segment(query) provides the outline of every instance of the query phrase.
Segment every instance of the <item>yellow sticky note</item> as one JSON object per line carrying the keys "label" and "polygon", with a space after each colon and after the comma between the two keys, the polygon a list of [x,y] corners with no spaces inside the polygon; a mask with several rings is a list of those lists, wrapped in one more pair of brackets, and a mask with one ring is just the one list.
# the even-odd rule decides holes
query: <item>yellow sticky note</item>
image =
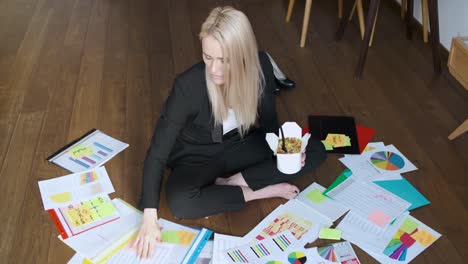
{"label": "yellow sticky note", "polygon": [[110,202],[110,201],[98,206],[96,209],[100,217],[103,218],[110,216],[116,213],[116,209],[113,204],[114,203]]}
{"label": "yellow sticky note", "polygon": [[340,240],[341,238],[341,230],[329,228],[321,228],[319,235],[319,238],[324,239]]}
{"label": "yellow sticky note", "polygon": [[404,220],[404,221],[401,225],[399,229],[400,229],[409,234],[413,233],[413,231],[417,228],[419,224],[409,218],[408,218]]}
{"label": "yellow sticky note", "polygon": [[329,133],[331,134],[328,134],[325,140],[328,144],[333,146],[334,147],[342,147],[346,145],[346,135],[342,134],[335,134]]}
{"label": "yellow sticky note", "polygon": [[161,234],[161,238],[163,242],[172,243],[179,243],[179,238],[178,234],[176,230],[163,230]]}
{"label": "yellow sticky note", "polygon": [[67,202],[72,200],[72,197],[70,192],[62,192],[64,193],[60,193],[52,195],[49,197],[55,202],[60,203]]}
{"label": "yellow sticky note", "polygon": [[321,141],[324,146],[326,150],[333,150],[333,146],[329,144],[329,143],[324,140]]}
{"label": "yellow sticky note", "polygon": [[182,230],[176,231],[179,238],[179,243],[186,246],[190,246],[190,245],[195,237],[195,233],[190,232]]}
{"label": "yellow sticky note", "polygon": [[327,197],[322,194],[322,191],[316,189],[309,192],[305,195],[309,200],[316,204],[317,204],[321,203],[327,199]]}
{"label": "yellow sticky note", "polygon": [[410,236],[417,241],[419,243],[425,247],[429,246],[430,244],[436,240],[436,238],[429,232],[425,229],[420,229],[415,233]]}
{"label": "yellow sticky note", "polygon": [[76,146],[69,150],[69,153],[72,158],[76,159],[93,154],[93,148],[90,146],[86,146],[82,144],[80,144]]}

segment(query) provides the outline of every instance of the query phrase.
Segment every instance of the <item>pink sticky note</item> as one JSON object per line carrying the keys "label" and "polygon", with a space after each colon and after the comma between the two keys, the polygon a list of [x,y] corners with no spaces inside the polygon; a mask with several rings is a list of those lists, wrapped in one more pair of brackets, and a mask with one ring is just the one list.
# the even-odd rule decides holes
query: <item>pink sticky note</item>
{"label": "pink sticky note", "polygon": [[403,233],[405,234],[401,235],[400,240],[403,244],[404,245],[409,248],[410,247],[414,244],[416,240],[409,235],[408,233]]}
{"label": "pink sticky note", "polygon": [[391,220],[390,217],[381,211],[380,210],[376,210],[368,216],[368,220],[369,220],[377,225],[381,227],[383,227]]}

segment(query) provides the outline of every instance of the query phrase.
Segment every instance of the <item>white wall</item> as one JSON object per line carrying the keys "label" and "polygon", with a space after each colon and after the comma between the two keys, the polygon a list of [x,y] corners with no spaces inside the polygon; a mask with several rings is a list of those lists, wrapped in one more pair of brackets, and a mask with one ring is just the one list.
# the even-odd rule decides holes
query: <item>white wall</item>
{"label": "white wall", "polygon": [[[450,49],[451,39],[456,36],[468,36],[468,0],[438,0],[439,16],[439,28],[440,40],[443,46],[448,50]],[[419,22],[422,23],[421,6],[421,0],[414,0],[414,15]],[[400,3],[401,3],[401,0],[395,0]]]}

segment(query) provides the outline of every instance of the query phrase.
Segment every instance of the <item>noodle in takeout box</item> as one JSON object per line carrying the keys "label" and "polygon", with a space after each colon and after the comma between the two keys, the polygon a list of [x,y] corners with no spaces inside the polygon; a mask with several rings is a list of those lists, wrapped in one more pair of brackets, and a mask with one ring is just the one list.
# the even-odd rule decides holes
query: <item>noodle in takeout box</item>
{"label": "noodle in takeout box", "polygon": [[[274,153],[277,157],[277,167],[280,172],[287,174],[293,174],[298,172],[301,168],[301,157],[302,153],[304,153],[310,137],[310,134],[308,133],[301,137],[302,130],[300,126],[295,122],[285,122],[282,126],[283,133],[279,132],[279,137],[273,133],[266,133],[266,140]],[[285,139],[285,143],[286,153],[283,149],[283,135]]]}

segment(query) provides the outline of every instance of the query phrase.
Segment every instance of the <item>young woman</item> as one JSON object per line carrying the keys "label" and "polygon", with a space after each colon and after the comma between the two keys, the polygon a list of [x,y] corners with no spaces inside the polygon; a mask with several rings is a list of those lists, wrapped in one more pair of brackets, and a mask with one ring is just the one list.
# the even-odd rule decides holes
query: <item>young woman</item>
{"label": "young woman", "polygon": [[140,206],[144,211],[142,226],[134,244],[137,254],[141,257],[151,256],[156,242],[160,239],[160,229],[156,221],[162,177],[166,166],[172,169],[166,188],[167,203],[174,216],[178,218],[199,218],[225,211],[241,209],[247,201],[272,197],[294,198],[299,191],[297,187],[286,182],[308,172],[326,159],[326,151],[319,141],[310,141],[304,154],[301,171],[290,176],[278,171],[272,152],[265,139],[265,132],[278,133],[278,123],[275,104],[275,84],[272,65],[266,53],[258,52],[255,37],[247,17],[241,12],[231,7],[218,7],[213,10],[203,24],[199,35],[202,43],[203,61],[194,65],[176,78],[170,95],[165,104],[160,118],[156,126],[144,165],[143,185]]}

